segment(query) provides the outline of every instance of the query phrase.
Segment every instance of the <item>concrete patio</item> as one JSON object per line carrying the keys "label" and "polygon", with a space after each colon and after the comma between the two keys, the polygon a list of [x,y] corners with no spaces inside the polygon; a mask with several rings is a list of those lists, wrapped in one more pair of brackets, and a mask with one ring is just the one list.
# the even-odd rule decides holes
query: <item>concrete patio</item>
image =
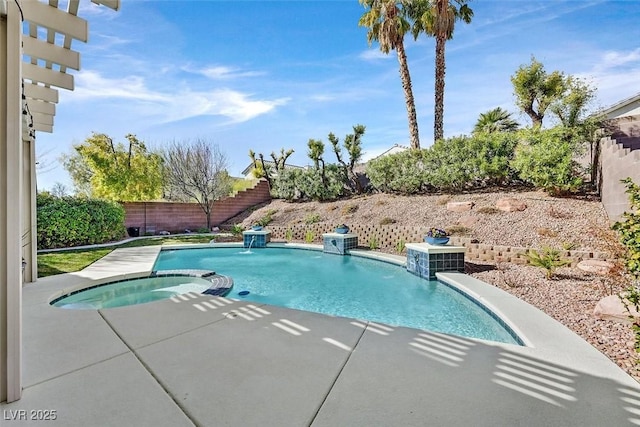
{"label": "concrete patio", "polygon": [[48,304],[53,297],[106,277],[125,278],[150,272],[159,247],[118,249],[81,272],[44,278],[24,288],[23,399],[10,404],[1,404],[3,427],[43,423],[35,418],[55,414],[54,425],[69,426],[427,426],[608,426],[640,425],[640,385],[589,344],[545,314],[502,291],[458,273],[442,273],[441,277],[459,284],[514,325],[528,347],[494,343],[226,299],[197,295],[134,306],[95,311],[59,309]]}

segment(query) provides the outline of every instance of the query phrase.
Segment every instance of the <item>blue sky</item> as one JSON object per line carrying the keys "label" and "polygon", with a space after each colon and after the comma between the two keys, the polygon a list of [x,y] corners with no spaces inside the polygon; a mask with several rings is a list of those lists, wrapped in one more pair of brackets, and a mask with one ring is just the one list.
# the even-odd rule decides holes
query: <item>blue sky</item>
{"label": "blue sky", "polygon": [[[89,21],[89,43],[74,42],[73,49],[81,52],[81,70],[75,73],[75,91],[60,90],[53,134],[37,133],[37,150],[41,163],[49,166],[38,172],[38,190],[50,189],[57,181],[72,189],[70,178],[57,159],[94,132],[105,133],[120,142],[130,132],[155,149],[168,143],[203,138],[217,144],[228,157],[230,174],[237,175],[249,164],[248,149],[268,154],[281,148],[296,150],[288,163],[308,165],[306,142],[311,138],[327,141],[329,131],[343,139],[356,123],[367,126],[363,141],[365,157],[373,156],[396,144],[408,145],[408,125],[396,54],[382,55],[376,43],[368,47],[365,29],[356,25],[364,10],[357,0],[311,1],[217,1],[209,0],[155,1],[123,0],[120,12],[83,2],[79,15]],[[530,124],[515,108],[510,78],[520,65],[529,63],[532,55],[550,71],[559,70],[585,79],[598,89],[596,107],[605,107],[640,92],[640,4],[636,1],[565,1],[475,0],[470,3],[475,15],[470,25],[458,23],[453,39],[446,46],[445,137],[470,133],[479,114],[499,106],[513,113],[522,124]],[[416,103],[422,148],[432,145],[433,137],[434,40],[423,36],[415,42],[409,35],[405,41]],[[325,154],[326,161],[334,162],[333,153]]]}

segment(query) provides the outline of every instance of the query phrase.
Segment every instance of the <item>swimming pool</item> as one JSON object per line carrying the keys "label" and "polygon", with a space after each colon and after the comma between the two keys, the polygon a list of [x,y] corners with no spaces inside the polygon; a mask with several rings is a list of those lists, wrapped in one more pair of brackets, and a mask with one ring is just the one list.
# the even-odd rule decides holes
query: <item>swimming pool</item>
{"label": "swimming pool", "polygon": [[355,256],[339,256],[316,251],[282,248],[255,249],[250,253],[240,248],[199,248],[195,249],[163,249],[155,262],[154,270],[196,269],[211,270],[234,279],[234,287],[227,296],[236,299],[370,321],[515,344],[519,343],[512,331],[508,329],[489,311],[461,293],[438,281],[427,281],[409,273],[401,266]]}

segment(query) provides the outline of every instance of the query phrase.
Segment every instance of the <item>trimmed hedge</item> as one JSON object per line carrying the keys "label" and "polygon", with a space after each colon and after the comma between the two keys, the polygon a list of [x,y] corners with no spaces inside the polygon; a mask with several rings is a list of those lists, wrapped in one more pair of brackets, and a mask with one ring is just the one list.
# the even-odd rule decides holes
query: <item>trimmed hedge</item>
{"label": "trimmed hedge", "polygon": [[126,235],[124,226],[125,214],[124,208],[117,203],[100,200],[71,197],[59,198],[46,194],[37,194],[37,231],[38,249],[46,249],[78,246],[92,244],[98,244],[121,239]]}

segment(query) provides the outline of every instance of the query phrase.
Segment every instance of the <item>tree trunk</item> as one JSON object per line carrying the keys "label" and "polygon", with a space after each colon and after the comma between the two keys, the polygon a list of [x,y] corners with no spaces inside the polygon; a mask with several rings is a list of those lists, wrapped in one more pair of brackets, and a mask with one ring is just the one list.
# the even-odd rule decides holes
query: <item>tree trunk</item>
{"label": "tree trunk", "polygon": [[434,126],[434,142],[444,138],[443,122],[444,116],[444,100],[445,78],[445,47],[446,39],[444,35],[436,35],[436,42],[435,69],[435,93]]}
{"label": "tree trunk", "polygon": [[410,145],[412,149],[420,149],[419,135],[416,110],[411,81],[406,54],[404,48],[403,43],[397,43],[396,50],[400,67],[400,75],[405,96],[408,118],[410,137]]}

